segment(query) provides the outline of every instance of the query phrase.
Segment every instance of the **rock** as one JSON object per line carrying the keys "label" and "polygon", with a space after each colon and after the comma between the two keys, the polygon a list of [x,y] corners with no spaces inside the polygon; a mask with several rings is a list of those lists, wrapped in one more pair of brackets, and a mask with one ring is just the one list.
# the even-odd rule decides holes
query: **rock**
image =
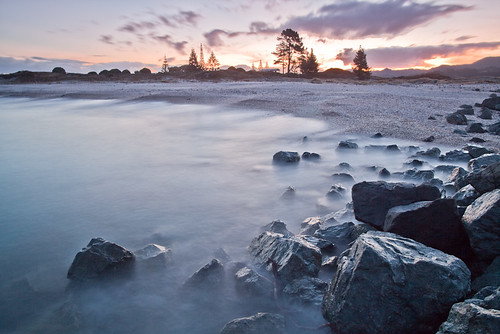
{"label": "rock", "polygon": [[323,270],[325,268],[329,270],[336,270],[337,261],[338,257],[336,256],[326,256],[328,257],[324,257],[322,261],[322,266]]}
{"label": "rock", "polygon": [[225,264],[231,261],[231,258],[223,248],[218,248],[213,252],[213,256],[223,264]]}
{"label": "rock", "polygon": [[431,136],[427,137],[421,141],[425,142],[432,142],[436,139],[435,138],[432,134]]}
{"label": "rock", "polygon": [[473,106],[471,105],[464,104],[459,107],[461,109],[469,110],[473,110]]}
{"label": "rock", "polygon": [[453,132],[453,133],[458,134],[465,137],[466,136],[468,136],[468,134],[465,130],[459,129],[455,129]]}
{"label": "rock", "polygon": [[500,162],[496,162],[487,166],[487,167],[478,171],[470,173],[465,177],[465,181],[472,185],[478,192],[482,194],[498,188],[500,188]]}
{"label": "rock", "polygon": [[197,271],[189,278],[184,282],[184,287],[194,287],[198,288],[207,287],[214,288],[221,287],[225,276],[223,264],[217,259],[212,259],[209,263],[204,266]]}
{"label": "rock", "polygon": [[436,172],[450,174],[454,171],[457,166],[455,165],[439,165],[434,168],[435,173]]}
{"label": "rock", "polygon": [[483,169],[488,166],[498,162],[500,162],[500,155],[498,154],[491,153],[489,154],[485,154],[479,157],[470,160],[468,164],[469,170],[473,172],[477,172]]}
{"label": "rock", "polygon": [[337,270],[322,303],[322,311],[324,318],[334,326],[336,333],[430,333],[436,330],[453,304],[463,299],[470,290],[470,272],[467,267],[460,259],[423,245],[413,240],[390,233],[373,231],[364,234],[359,237],[346,255],[339,259]]}
{"label": "rock", "polygon": [[346,188],[345,188],[339,184],[333,184],[330,189],[326,195],[329,199],[335,200],[339,200],[343,198],[346,191]]}
{"label": "rock", "polygon": [[249,247],[250,254],[253,256],[256,264],[267,269],[268,271],[272,271],[272,266],[269,259],[275,261],[277,265],[277,270],[279,277],[282,282],[287,283],[299,278],[306,276],[317,277],[321,264],[321,253],[319,248],[312,244],[299,238],[293,237],[287,237],[281,234],[269,232],[265,232],[253,239]]}
{"label": "rock", "polygon": [[341,162],[336,166],[336,170],[343,171],[349,171],[353,170],[352,166],[348,163],[346,162]]}
{"label": "rock", "polygon": [[381,138],[384,136],[379,132],[371,136],[371,138],[375,138],[376,139]]}
{"label": "rock", "polygon": [[496,96],[492,96],[492,97],[486,99],[482,102],[481,106],[484,107],[495,110],[500,110],[500,97]]}
{"label": "rock", "polygon": [[462,188],[468,184],[468,183],[465,179],[468,174],[469,174],[466,170],[461,167],[456,167],[452,172],[448,180],[448,182],[452,182],[455,186],[455,190],[458,190]]}
{"label": "rock", "polygon": [[388,152],[398,153],[401,152],[399,148],[396,144],[391,144],[393,145],[387,145],[385,150]]}
{"label": "rock", "polygon": [[309,235],[298,235],[297,238],[301,239],[314,245],[319,248],[321,252],[331,250],[335,248],[335,245],[331,242],[327,240],[313,236]]}
{"label": "rock", "polygon": [[470,185],[466,185],[455,193],[452,198],[453,198],[458,206],[467,206],[471,204],[481,195]]}
{"label": "rock", "polygon": [[500,122],[497,122],[488,126],[488,132],[495,135],[500,135]]}
{"label": "rock", "polygon": [[354,183],[355,181],[352,175],[351,175],[347,173],[333,173],[332,176],[333,182],[342,183],[348,183],[346,184]]}
{"label": "rock", "polygon": [[477,158],[483,155],[488,154],[494,153],[494,152],[485,148],[481,146],[471,145],[466,145],[463,149],[468,152],[472,159],[473,158]]}
{"label": "rock", "polygon": [[447,152],[446,153],[446,154],[439,156],[439,160],[443,161],[452,162],[468,162],[471,157],[470,157],[469,153],[461,150],[455,150]]}
{"label": "rock", "polygon": [[312,236],[318,229],[324,225],[324,220],[320,217],[309,217],[304,220],[301,224],[301,229],[299,234],[302,235],[310,235]]}
{"label": "rock", "polygon": [[387,213],[384,225],[384,231],[394,233],[414,240],[428,246],[456,256],[464,260],[468,260],[471,256],[471,252],[468,246],[469,242],[459,217],[456,204],[453,199],[445,198],[432,201],[424,201],[391,208]]}
{"label": "rock", "polygon": [[351,141],[342,141],[340,142],[339,143],[337,149],[349,149],[347,150],[353,149],[357,149],[358,147],[359,146],[355,143]]}
{"label": "rock", "polygon": [[492,191],[484,194],[475,200],[472,204],[468,206],[462,218],[462,222],[469,237],[472,248],[478,258],[482,260],[490,261],[500,255],[500,189],[496,189]]}
{"label": "rock", "polygon": [[441,153],[441,150],[437,147],[433,147],[425,151],[419,151],[415,154],[416,156],[425,157],[431,158],[438,159]]}
{"label": "rock", "polygon": [[165,265],[172,260],[172,253],[171,249],[168,249],[163,246],[155,244],[149,244],[143,248],[136,251],[134,253],[136,257],[137,261],[150,263],[152,264]]}
{"label": "rock", "polygon": [[305,304],[312,304],[317,306],[321,306],[323,296],[326,291],[329,284],[317,278],[306,277],[301,279],[297,279],[286,285],[283,291],[283,294],[300,301]]}
{"label": "rock", "polygon": [[365,151],[369,152],[380,151],[385,150],[387,146],[383,145],[367,145],[369,146],[365,146]]}
{"label": "rock", "polygon": [[279,220],[275,220],[261,228],[261,232],[269,231],[270,232],[283,234],[285,236],[293,236],[294,234],[288,230],[287,229],[286,225],[283,221]]}
{"label": "rock", "polygon": [[485,133],[486,131],[483,127],[482,123],[471,123],[468,127],[466,131],[468,132],[466,133]]}
{"label": "rock", "polygon": [[236,288],[238,292],[247,296],[272,296],[274,287],[271,279],[265,278],[252,269],[248,267],[244,267],[237,271],[235,275]]}
{"label": "rock", "polygon": [[370,225],[364,224],[355,224],[351,222],[346,222],[346,223],[335,225],[320,229],[315,232],[314,236],[318,238],[327,240],[335,245],[335,254],[339,254],[349,247],[350,244],[354,241],[362,234],[374,229]]}
{"label": "rock", "polygon": [[379,178],[388,178],[392,175],[391,174],[386,168],[382,168],[379,172],[378,174]]}
{"label": "rock", "polygon": [[275,153],[273,156],[273,162],[278,163],[296,163],[300,161],[300,157],[298,153],[296,152],[291,152],[282,151]]}
{"label": "rock", "polygon": [[480,112],[478,116],[479,118],[487,120],[491,120],[493,115],[493,113],[491,109],[484,107],[483,107]]}
{"label": "rock", "polygon": [[470,142],[478,143],[482,143],[487,142],[483,139],[478,137],[474,137],[470,139]]}
{"label": "rock", "polygon": [[405,165],[413,167],[420,167],[424,165],[424,161],[416,159],[412,159],[404,163]]}
{"label": "rock", "polygon": [[285,320],[282,315],[269,313],[257,313],[256,315],[235,319],[225,324],[220,333],[221,334],[285,334]]}
{"label": "rock", "polygon": [[467,125],[467,120],[466,116],[457,112],[445,116],[448,123],[456,125]]}
{"label": "rock", "polygon": [[296,190],[294,187],[290,186],[289,186],[281,196],[280,199],[286,200],[290,200],[295,198]]}
{"label": "rock", "polygon": [[500,285],[500,256],[496,257],[481,276],[476,278],[472,283],[472,291],[478,291],[488,286],[499,287]]}
{"label": "rock", "polygon": [[379,229],[383,228],[386,214],[389,209],[395,206],[410,204],[419,201],[423,201],[434,200],[441,197],[441,193],[437,187],[424,184],[416,185],[408,183],[389,183],[382,181],[367,182],[356,183],[352,188],[352,194],[354,214],[356,219],[369,224]]}
{"label": "rock", "polygon": [[[450,311],[447,319],[439,328],[437,334],[460,334],[479,333],[490,334],[498,333],[500,326],[500,288],[489,287],[484,289],[472,298],[460,303],[454,304]],[[483,294],[489,294],[484,297]]]}
{"label": "rock", "polygon": [[462,115],[474,115],[474,110],[472,109],[460,109],[455,112]]}
{"label": "rock", "polygon": [[105,240],[101,238],[93,238],[86,247],[77,253],[68,271],[67,276],[68,279],[79,280],[93,279],[105,276],[116,274],[130,269],[135,260],[134,254],[130,251],[114,243]]}
{"label": "rock", "polygon": [[321,158],[319,154],[315,153],[305,152],[302,155],[302,159],[307,160],[319,160]]}
{"label": "rock", "polygon": [[434,174],[433,170],[421,170],[412,169],[405,171],[403,175],[403,179],[407,180],[420,181],[429,181],[433,179],[434,178]]}

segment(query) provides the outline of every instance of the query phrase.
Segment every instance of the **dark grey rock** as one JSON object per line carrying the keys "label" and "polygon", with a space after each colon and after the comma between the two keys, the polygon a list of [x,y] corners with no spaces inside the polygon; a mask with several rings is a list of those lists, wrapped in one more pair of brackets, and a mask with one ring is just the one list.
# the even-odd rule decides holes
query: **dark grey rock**
{"label": "dark grey rock", "polygon": [[461,167],[456,167],[452,172],[448,180],[448,182],[452,182],[454,184],[455,188],[456,191],[462,188],[468,184],[468,183],[465,179],[469,173],[466,170]]}
{"label": "dark grey rock", "polygon": [[379,178],[388,178],[392,175],[391,174],[386,168],[382,168],[379,172],[378,174]]}
{"label": "dark grey rock", "polygon": [[304,152],[302,155],[302,159],[307,160],[320,160],[321,156],[317,153]]}
{"label": "dark grey rock", "polygon": [[143,248],[136,251],[134,253],[138,262],[147,262],[152,264],[165,265],[172,260],[172,253],[171,249],[169,249],[163,246],[155,244],[149,244]]}
{"label": "dark grey rock", "polygon": [[478,137],[474,137],[470,139],[470,142],[478,143],[482,143],[487,142],[483,139]]}
{"label": "dark grey rock", "polygon": [[458,134],[464,137],[467,136],[468,136],[468,134],[465,130],[459,129],[455,129],[453,132],[453,133]]}
{"label": "dark grey rock", "polygon": [[236,288],[238,292],[244,295],[249,296],[272,296],[274,287],[272,280],[262,276],[252,269],[248,267],[244,267],[236,272],[235,277]]}
{"label": "dark grey rock", "polygon": [[469,110],[473,110],[473,106],[471,105],[464,104],[459,107],[461,109]]}
{"label": "dark grey rock", "polygon": [[253,239],[249,247],[250,254],[253,256],[256,264],[272,272],[272,264],[269,260],[275,261],[277,265],[277,270],[279,277],[282,282],[287,283],[299,278],[306,276],[317,277],[321,264],[321,253],[319,248],[312,244],[299,238],[293,237],[287,237],[280,234],[269,232],[265,232]]}
{"label": "dark grey rock", "polygon": [[427,137],[422,140],[424,142],[432,142],[436,139],[435,138],[432,134],[431,136]]}
{"label": "dark grey rock", "polygon": [[488,126],[488,132],[494,135],[500,135],[500,122],[497,122]]}
{"label": "dark grey rock", "polygon": [[495,110],[500,110],[500,97],[496,96],[491,96],[491,97],[484,100],[483,101],[481,105],[483,107],[484,107]]}
{"label": "dark grey rock", "polygon": [[450,311],[447,319],[440,327],[437,334],[495,334],[499,332],[500,326],[500,288],[488,287],[475,294],[472,299],[468,299],[460,303],[454,304]]}
{"label": "dark grey rock", "polygon": [[328,283],[321,280],[317,278],[306,277],[304,278],[295,280],[286,285],[283,290],[283,294],[289,297],[299,301],[305,304],[312,304],[317,306],[321,306],[324,294],[328,287]]}
{"label": "dark grey rock", "polygon": [[453,199],[446,198],[432,201],[424,201],[391,208],[387,213],[384,225],[384,231],[394,233],[412,239],[432,248],[438,249],[446,253],[454,255],[466,261],[471,257],[471,252],[468,239],[463,227],[458,213],[456,204]]}
{"label": "dark grey rock", "polygon": [[353,176],[347,173],[334,173],[333,175],[332,173],[332,178],[333,182],[350,184],[355,182]]}
{"label": "dark grey rock", "polygon": [[491,109],[484,107],[483,107],[480,112],[478,116],[479,118],[487,120],[491,120],[493,115],[493,113]]}
{"label": "dark grey rock", "polygon": [[343,334],[370,333],[430,333],[436,330],[446,316],[451,306],[465,297],[470,289],[470,272],[467,267],[461,260],[407,238],[384,232],[368,232],[359,237],[346,255],[339,259],[337,270],[325,295],[322,306],[322,312],[325,319],[335,326],[335,333]]}
{"label": "dark grey rock", "polygon": [[261,228],[261,232],[269,231],[270,232],[278,233],[282,234],[286,236],[293,236],[294,234],[288,230],[286,225],[283,221],[279,220],[275,220],[270,223],[266,225]]}
{"label": "dark grey rock", "polygon": [[223,248],[217,248],[214,252],[213,254],[215,258],[219,260],[222,264],[225,264],[231,261],[231,258]]}
{"label": "dark grey rock", "polygon": [[369,146],[365,146],[365,151],[369,152],[380,151],[385,150],[386,149],[386,145],[367,145]]}
{"label": "dark grey rock", "polygon": [[434,200],[441,197],[441,193],[437,187],[424,184],[416,185],[408,183],[388,183],[383,181],[365,182],[355,184],[352,188],[353,207],[355,216],[357,220],[367,223],[379,229],[383,228],[386,214],[389,209],[395,206],[410,204],[419,201]]}
{"label": "dark grey rock", "polygon": [[476,278],[472,283],[472,290],[477,292],[487,286],[500,287],[500,256],[496,257],[481,276]]}
{"label": "dark grey rock", "polygon": [[375,139],[381,138],[384,136],[379,132],[371,136],[371,138],[377,138]]}
{"label": "dark grey rock", "polygon": [[474,115],[474,110],[472,109],[465,109],[461,108],[456,111],[456,113],[463,115]]}
{"label": "dark grey rock", "polygon": [[135,259],[135,255],[130,251],[114,243],[105,240],[101,238],[93,238],[86,247],[77,253],[67,273],[67,278],[74,280],[82,280],[93,279],[105,276],[117,274],[129,270]]}
{"label": "dark grey rock", "polygon": [[458,206],[465,206],[465,207],[471,204],[480,196],[479,192],[476,191],[475,188],[470,185],[467,185],[457,191],[453,196],[453,198]]}
{"label": "dark grey rock", "polygon": [[183,283],[185,287],[208,288],[216,288],[220,287],[224,281],[224,276],[225,276],[223,264],[217,259],[212,259],[209,263],[204,266],[197,271]]}
{"label": "dark grey rock", "polygon": [[481,146],[471,145],[466,145],[463,149],[468,152],[472,159],[473,158],[477,158],[483,155],[487,154],[494,153],[494,152],[485,148]]}
{"label": "dark grey rock", "polygon": [[393,145],[387,145],[385,150],[388,152],[395,153],[400,153],[401,151],[397,145],[395,144],[391,144]]}
{"label": "dark grey rock", "polygon": [[315,232],[314,236],[318,238],[327,240],[335,245],[335,254],[337,255],[341,253],[349,247],[351,243],[357,239],[360,235],[369,231],[374,230],[374,228],[369,225],[365,224],[355,224],[352,222],[346,222],[346,223],[335,225],[320,229]]}
{"label": "dark grey rock", "polygon": [[500,188],[500,162],[496,162],[487,166],[487,167],[478,171],[470,173],[465,177],[465,181],[472,185],[478,192],[482,194],[490,191],[494,189]]}
{"label": "dark grey rock", "polygon": [[451,176],[451,174],[457,166],[455,165],[439,165],[434,168],[435,173],[436,172],[450,174]]}
{"label": "dark grey rock", "polygon": [[413,167],[420,167],[424,165],[424,161],[417,159],[413,159],[406,162],[405,161],[405,165]]}
{"label": "dark grey rock", "polygon": [[492,191],[484,194],[475,200],[472,204],[468,206],[462,218],[462,222],[469,237],[472,248],[479,259],[490,261],[500,255],[500,189],[496,189]]}
{"label": "dark grey rock", "polygon": [[483,127],[483,125],[484,124],[475,122],[476,123],[471,123],[467,128],[467,133],[485,133],[486,131]]}
{"label": "dark grey rock", "polygon": [[418,157],[426,157],[431,158],[438,159],[441,153],[441,150],[437,147],[433,147],[425,151],[418,151],[415,155]]}
{"label": "dark grey rock", "polygon": [[324,225],[324,220],[320,217],[309,217],[304,220],[301,224],[300,236],[301,235],[310,235],[312,236],[318,229]]}
{"label": "dark grey rock", "polygon": [[359,146],[355,143],[351,141],[342,141],[340,142],[339,143],[337,149],[349,149],[347,150],[353,149],[357,149],[358,147]]}
{"label": "dark grey rock", "polygon": [[301,239],[314,245],[319,248],[322,251],[320,252],[327,251],[334,249],[335,245],[331,242],[327,240],[313,236],[309,235],[298,235],[297,238]]}
{"label": "dark grey rock", "polygon": [[280,199],[286,200],[290,200],[295,198],[296,190],[294,187],[290,186],[289,186],[281,196]]}
{"label": "dark grey rock", "polygon": [[278,163],[296,163],[300,161],[300,157],[298,153],[296,152],[281,151],[276,153],[273,156],[273,162]]}
{"label": "dark grey rock", "polygon": [[446,119],[448,123],[456,125],[467,125],[467,119],[465,115],[464,115],[460,113],[456,112],[446,116]]}
{"label": "dark grey rock", "polygon": [[352,166],[348,163],[346,162],[342,162],[337,165],[339,166],[336,166],[336,169],[342,171],[349,171],[353,170]]}
{"label": "dark grey rock", "polygon": [[405,171],[403,175],[403,179],[407,180],[418,181],[429,181],[433,179],[434,177],[434,171],[432,170],[419,170],[412,169]]}
{"label": "dark grey rock", "polygon": [[285,334],[285,320],[282,315],[269,313],[258,313],[249,317],[245,317],[232,320],[226,324],[224,326],[219,334]]}
{"label": "dark grey rock", "polygon": [[460,150],[453,150],[448,152],[447,152],[439,157],[439,160],[449,162],[467,162],[469,161],[471,157],[468,152],[467,152]]}
{"label": "dark grey rock", "polygon": [[498,162],[500,162],[500,154],[490,153],[489,154],[485,154],[479,157],[470,160],[468,164],[469,170],[473,172],[476,172],[481,170],[488,166]]}
{"label": "dark grey rock", "polygon": [[327,193],[326,195],[329,199],[334,200],[339,200],[344,198],[344,195],[346,191],[346,188],[339,184],[333,184],[330,189]]}

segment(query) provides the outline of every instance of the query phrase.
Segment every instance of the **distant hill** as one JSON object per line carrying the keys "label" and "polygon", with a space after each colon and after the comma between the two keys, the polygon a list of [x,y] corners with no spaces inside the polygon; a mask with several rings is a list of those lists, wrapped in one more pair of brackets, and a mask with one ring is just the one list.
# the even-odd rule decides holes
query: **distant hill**
{"label": "distant hill", "polygon": [[436,76],[436,75],[458,79],[463,78],[498,77],[500,77],[500,57],[486,57],[471,64],[461,65],[443,65],[427,70],[410,69],[402,70],[392,70],[387,68],[381,71],[374,71],[372,75],[384,78],[405,77],[430,76]]}

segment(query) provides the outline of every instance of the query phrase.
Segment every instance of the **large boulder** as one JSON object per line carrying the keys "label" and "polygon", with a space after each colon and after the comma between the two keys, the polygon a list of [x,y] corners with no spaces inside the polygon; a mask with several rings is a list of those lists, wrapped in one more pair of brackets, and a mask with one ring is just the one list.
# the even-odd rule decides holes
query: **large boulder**
{"label": "large boulder", "polygon": [[454,150],[446,152],[443,156],[443,153],[439,158],[439,160],[449,162],[467,162],[469,161],[471,157],[469,153],[465,151],[461,150]]}
{"label": "large boulder", "polygon": [[483,124],[482,123],[474,122],[475,123],[471,123],[467,128],[467,133],[484,133],[487,131],[483,128]]}
{"label": "large boulder", "polygon": [[435,334],[470,334],[474,333],[481,334],[495,334],[500,332],[500,287],[487,287],[475,295],[470,299],[468,299],[463,302],[455,304],[451,309],[447,320],[440,326],[439,331]]}
{"label": "large boulder", "polygon": [[470,171],[475,172],[479,171],[484,168],[495,163],[500,162],[500,154],[488,153],[490,154],[485,154],[476,158],[472,159],[468,162],[468,166]]}
{"label": "large boulder", "polygon": [[137,261],[152,265],[161,265],[159,266],[165,265],[172,260],[172,253],[171,249],[166,248],[163,246],[155,244],[148,244],[148,245],[134,252],[136,256]]}
{"label": "large boulder", "polygon": [[469,174],[466,170],[461,167],[456,167],[452,172],[448,180],[448,182],[452,182],[455,186],[455,190],[458,190],[462,188],[468,184],[466,180],[465,179],[468,174]]}
{"label": "large boulder", "polygon": [[261,228],[261,232],[265,232],[265,231],[283,234],[283,235],[288,236],[293,236],[293,233],[288,230],[286,225],[283,221],[279,220],[275,220],[270,223],[266,225]]}
{"label": "large boulder", "polygon": [[273,292],[273,285],[272,281],[260,275],[254,270],[248,267],[244,267],[236,272],[235,276],[236,287],[237,291],[245,295],[250,296],[254,296],[258,295],[265,296],[271,296]]}
{"label": "large boulder", "polygon": [[271,260],[276,263],[278,276],[283,283],[287,283],[305,276],[317,277],[321,264],[321,253],[319,248],[303,239],[276,233],[266,231],[253,239],[249,247],[250,254],[254,257],[255,263],[271,272],[273,271]]}
{"label": "large boulder", "polygon": [[314,234],[315,237],[322,239],[327,240],[335,245],[335,254],[337,255],[341,253],[345,250],[362,234],[375,229],[367,224],[355,224],[352,222],[345,222],[347,223],[338,224],[324,228],[318,229]]}
{"label": "large boulder", "polygon": [[309,217],[304,220],[301,224],[300,236],[301,235],[311,235],[311,236],[320,228],[324,225],[324,221],[325,220],[320,217]]}
{"label": "large boulder", "polygon": [[500,110],[500,97],[499,97],[495,94],[493,94],[490,96],[491,97],[484,100],[483,101],[481,105],[483,107],[490,108],[488,109]]}
{"label": "large boulder", "polygon": [[300,161],[300,155],[296,152],[283,151],[279,151],[273,155],[273,162],[278,163],[295,163]]}
{"label": "large boulder", "polygon": [[227,323],[220,332],[220,334],[285,334],[285,320],[282,315],[269,313],[257,313],[256,315],[235,319]]}
{"label": "large boulder", "polygon": [[336,333],[429,333],[436,330],[445,318],[451,306],[465,297],[470,290],[470,271],[460,259],[406,238],[390,233],[377,231],[365,233],[359,237],[346,255],[339,259],[338,266],[322,304],[322,310],[324,318],[333,325]]}
{"label": "large boulder", "polygon": [[283,294],[295,300],[305,304],[312,304],[317,306],[321,305],[324,294],[328,287],[328,283],[321,280],[321,279],[309,277],[304,278],[295,280],[286,285],[283,290]]}
{"label": "large boulder", "polygon": [[485,287],[490,286],[500,287],[500,255],[493,260],[493,261],[486,269],[483,274],[472,281],[472,291],[478,291]]}
{"label": "large boulder", "polygon": [[206,288],[204,287],[215,288],[219,287],[223,284],[225,274],[223,264],[217,259],[211,259],[213,260],[198,270],[190,277],[184,282],[184,287]]}
{"label": "large boulder", "polygon": [[458,125],[467,125],[467,120],[466,116],[460,113],[456,112],[453,113],[446,116],[446,118],[447,122],[451,124]]}
{"label": "large boulder", "polygon": [[379,229],[383,228],[387,211],[394,206],[405,205],[420,201],[431,201],[441,197],[441,193],[437,187],[425,184],[416,185],[409,183],[389,183],[382,181],[367,182],[356,183],[352,188],[352,194],[354,214],[356,219],[369,224]]}
{"label": "large boulder", "polygon": [[93,279],[114,274],[128,270],[135,261],[135,255],[130,251],[114,243],[107,241],[102,238],[93,238],[86,247],[77,253],[68,271],[67,276],[68,279],[79,280]]}
{"label": "large boulder", "polygon": [[479,259],[490,261],[500,255],[500,189],[496,189],[477,198],[472,204],[468,206],[462,218],[462,222],[469,237],[472,248]]}
{"label": "large boulder", "polygon": [[472,185],[478,192],[482,194],[496,189],[500,188],[500,162],[497,162],[490,165],[485,168],[475,172],[470,173],[465,177],[465,181]]}
{"label": "large boulder", "polygon": [[488,126],[488,132],[494,135],[500,135],[500,122],[496,122]]}
{"label": "large boulder", "polygon": [[465,207],[473,203],[480,195],[475,189],[475,188],[470,185],[466,185],[460,189],[454,194],[452,198],[453,198],[458,206],[463,206]]}
{"label": "large boulder", "polygon": [[455,201],[453,199],[445,198],[432,201],[424,201],[391,208],[387,213],[384,225],[384,231],[391,232],[417,241],[425,245],[459,257],[466,261],[470,256],[470,251],[468,239],[461,222]]}

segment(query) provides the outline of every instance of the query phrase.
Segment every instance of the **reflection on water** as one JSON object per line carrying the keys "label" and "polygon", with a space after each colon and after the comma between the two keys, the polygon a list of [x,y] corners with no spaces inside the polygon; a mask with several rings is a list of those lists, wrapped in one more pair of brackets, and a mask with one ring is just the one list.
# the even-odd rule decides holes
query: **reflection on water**
{"label": "reflection on water", "polygon": [[[114,101],[44,100],[0,99],[0,269],[0,320],[7,332],[65,331],[67,324],[77,322],[83,333],[103,332],[110,333],[217,333],[228,320],[262,311],[278,312],[272,302],[264,298],[252,300],[237,298],[231,276],[221,291],[192,294],[178,289],[183,281],[199,268],[211,260],[216,249],[222,246],[234,261],[248,261],[246,247],[262,226],[275,219],[284,220],[291,231],[298,233],[301,221],[308,217],[324,214],[344,207],[350,198],[349,185],[344,200],[334,201],[325,197],[333,182],[331,176],[340,162],[350,163],[355,181],[378,179],[377,174],[370,166],[382,166],[391,171],[402,171],[409,154],[409,143],[387,139],[354,138],[361,148],[351,153],[335,150],[340,139],[320,121],[282,116],[270,116],[253,111],[221,109],[217,107],[166,104],[157,102],[121,103]],[[134,251],[152,242],[172,248],[174,261],[166,270],[137,269],[134,276],[123,281],[101,282],[82,289],[67,288],[66,272],[75,254],[94,237],[102,237]],[[318,152],[322,157],[319,162],[302,161],[296,166],[272,165],[272,155],[279,150]],[[398,144],[404,152],[391,154],[375,149],[362,149],[369,144]],[[316,325],[322,322],[320,312],[303,308],[304,320]],[[296,194],[293,200],[279,200],[289,185],[295,187]]]}

